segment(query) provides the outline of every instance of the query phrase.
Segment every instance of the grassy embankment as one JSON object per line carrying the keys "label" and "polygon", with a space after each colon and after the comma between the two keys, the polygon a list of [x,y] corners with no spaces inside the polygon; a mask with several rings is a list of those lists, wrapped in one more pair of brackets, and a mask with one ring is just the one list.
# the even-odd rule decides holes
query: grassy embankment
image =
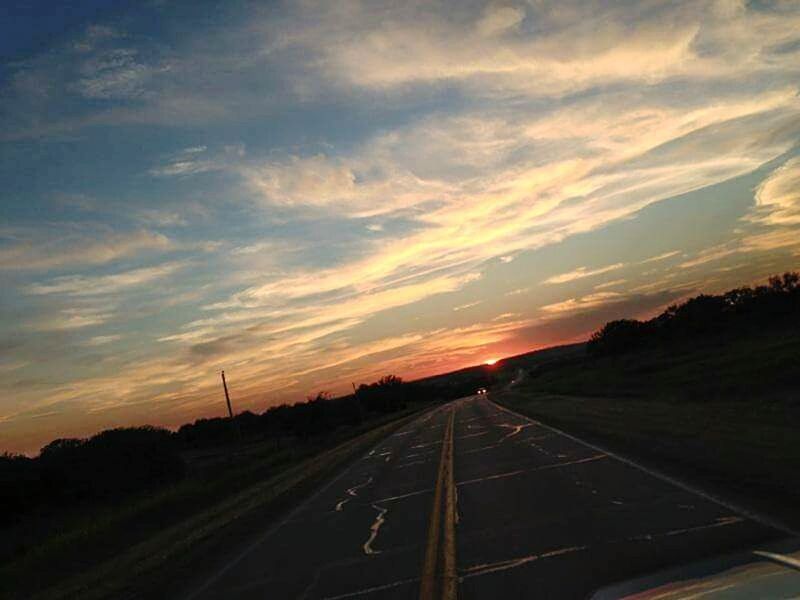
{"label": "grassy embankment", "polygon": [[798,528],[800,524],[800,456],[798,425],[800,414],[800,328],[794,327],[712,339],[615,356],[593,357],[584,354],[538,365],[533,355],[528,364],[508,369],[507,378],[520,367],[526,372],[520,384],[494,397],[502,404],[665,471],[756,509],[776,516]]}
{"label": "grassy embankment", "polygon": [[230,551],[240,547],[280,513],[289,509],[337,470],[431,404],[416,404],[399,413],[371,420],[356,428],[348,428],[307,444],[292,444],[277,449],[272,442],[232,450],[231,459],[210,472],[194,473],[181,482],[151,495],[144,495],[112,508],[65,516],[51,528],[58,532],[42,539],[22,557],[0,567],[0,597],[42,600],[69,598],[120,598],[163,597],[170,589],[174,593],[196,578],[196,573],[216,565],[216,557],[230,555]]}

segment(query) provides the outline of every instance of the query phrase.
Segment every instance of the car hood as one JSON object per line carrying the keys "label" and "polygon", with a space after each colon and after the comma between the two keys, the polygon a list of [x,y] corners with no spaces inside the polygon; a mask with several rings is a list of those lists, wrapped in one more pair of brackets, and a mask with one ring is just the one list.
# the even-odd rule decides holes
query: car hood
{"label": "car hood", "polygon": [[716,600],[724,598],[730,600],[760,598],[800,598],[800,538],[760,546],[747,551],[670,569],[603,588],[592,596],[593,600],[625,599],[630,600],[673,600],[691,598],[701,598],[705,600]]}

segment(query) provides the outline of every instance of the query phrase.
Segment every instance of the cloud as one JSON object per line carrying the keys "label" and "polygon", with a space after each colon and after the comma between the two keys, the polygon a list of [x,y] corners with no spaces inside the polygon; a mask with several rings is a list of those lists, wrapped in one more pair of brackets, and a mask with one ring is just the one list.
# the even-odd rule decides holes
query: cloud
{"label": "cloud", "polygon": [[800,157],[795,157],[788,160],[770,174],[758,187],[755,194],[756,204],[755,211],[749,218],[753,221],[767,225],[778,226],[790,226],[800,224]]}
{"label": "cloud", "polygon": [[[363,12],[355,3],[334,7],[323,5],[314,7],[324,15],[312,28],[298,30],[287,36],[291,44],[308,48],[318,54],[318,67],[324,75],[355,85],[374,88],[444,81],[461,81],[471,85],[472,91],[488,81],[491,87],[532,94],[549,95],[580,89],[597,81],[637,80],[651,82],[685,72],[685,63],[697,58],[692,51],[692,44],[698,34],[699,24],[685,10],[663,11],[652,22],[638,23],[637,28],[624,21],[625,14],[622,10],[606,9],[594,15],[592,31],[579,21],[566,27],[557,8],[546,5],[494,8],[475,14],[468,8],[435,3],[424,10],[425,28],[417,26],[421,16],[413,5],[394,10],[392,19],[377,19],[377,11]],[[536,35],[523,35],[518,27],[524,19],[537,24]]]}
{"label": "cloud", "polygon": [[775,251],[783,249],[800,249],[800,237],[796,228],[776,228],[763,232],[755,233],[745,236],[741,241],[741,252],[766,252]]}
{"label": "cloud", "polygon": [[85,341],[84,345],[93,347],[105,345],[119,340],[123,337],[120,335],[101,335],[99,336],[94,336]]}
{"label": "cloud", "polygon": [[[296,297],[333,292],[351,285],[362,293],[378,286],[387,286],[442,270],[475,270],[487,260],[544,246],[630,216],[649,204],[748,172],[789,148],[790,138],[770,135],[762,122],[745,120],[756,115],[772,119],[777,129],[795,114],[796,99],[793,93],[768,93],[762,96],[733,97],[690,115],[676,108],[653,110],[653,118],[633,119],[631,132],[618,125],[597,130],[597,122],[612,123],[620,108],[606,101],[599,119],[600,105],[589,99],[595,113],[583,118],[590,128],[592,147],[583,159],[560,160],[550,145],[539,148],[542,134],[555,138],[557,130],[543,124],[556,115],[526,117],[515,113],[429,118],[395,131],[384,131],[356,147],[350,154],[333,158],[321,155],[260,163],[252,157],[235,168],[266,204],[324,208],[350,218],[423,206],[416,217],[425,226],[421,231],[376,243],[363,243],[365,258],[324,272],[285,277],[239,294],[232,301],[216,303],[216,309],[235,305],[256,307],[268,296]],[[708,159],[674,164],[681,148],[690,155],[706,136],[714,152]],[[563,275],[565,281],[592,274],[585,270]],[[571,131],[566,133],[572,153],[577,150]],[[729,143],[742,138],[750,142]]]}
{"label": "cloud", "polygon": [[800,157],[795,156],[786,160],[776,168],[757,186],[754,196],[755,205],[741,220],[745,223],[755,225],[754,227],[739,229],[735,238],[723,243],[701,250],[691,258],[682,262],[679,267],[686,269],[693,269],[728,258],[746,254],[788,251],[800,249],[800,237],[796,228],[800,223],[800,193],[797,188],[800,184]]}
{"label": "cloud", "polygon": [[79,329],[103,324],[110,320],[112,316],[111,312],[104,311],[89,307],[90,308],[70,308],[61,310],[28,324],[28,328],[39,331],[61,331]]}
{"label": "cloud", "polygon": [[488,6],[480,19],[476,24],[478,33],[484,36],[490,36],[507,33],[511,30],[517,29],[520,24],[525,18],[525,8],[509,6]]}
{"label": "cloud", "polygon": [[622,285],[628,281],[625,279],[618,279],[599,284],[593,287],[596,290],[606,289],[612,287],[616,287]]}
{"label": "cloud", "polygon": [[257,242],[243,246],[236,247],[231,250],[231,254],[235,256],[247,256],[255,254],[260,254],[264,253],[269,254],[285,250],[287,246],[273,241],[264,241],[262,242]]}
{"label": "cloud", "polygon": [[225,145],[213,153],[209,153],[207,146],[196,146],[186,148],[167,157],[163,164],[151,168],[148,173],[155,177],[177,177],[194,175],[221,170],[230,165],[232,161],[243,158],[247,152],[242,144],[234,144],[232,145]]}
{"label": "cloud", "polygon": [[663,260],[674,257],[682,253],[678,250],[674,250],[657,255],[644,260],[639,264],[647,264],[655,262],[659,262]]}
{"label": "cloud", "polygon": [[[226,114],[231,97],[209,92],[200,81],[215,76],[230,81],[231,64],[220,66],[216,51],[194,54],[189,44],[177,48],[153,37],[125,31],[123,27],[93,24],[80,33],[53,43],[45,51],[9,65],[10,82],[0,99],[3,130],[0,140],[12,141],[24,139],[62,137],[88,127],[140,124],[155,124],[169,126],[218,120]],[[218,89],[233,89],[222,84]]]}
{"label": "cloud", "polygon": [[463,310],[479,305],[483,303],[483,301],[474,301],[476,302],[472,302],[460,305],[453,307],[454,312],[455,311],[459,311]]}
{"label": "cloud", "polygon": [[144,94],[149,80],[157,70],[167,69],[167,67],[155,67],[144,64],[137,60],[138,50],[130,48],[118,48],[87,60],[80,67],[81,78],[74,83],[73,87],[78,93],[87,98],[104,100],[121,99],[128,100],[138,98]]}
{"label": "cloud", "polygon": [[0,359],[0,373],[6,373],[14,371],[22,368],[30,364],[28,361],[11,359],[7,358],[2,358],[4,359]]}
{"label": "cloud", "polygon": [[74,44],[74,49],[79,52],[85,53],[94,50],[98,44],[111,39],[120,38],[120,33],[113,28],[108,26],[95,24],[96,25],[89,25],[83,33]]}
{"label": "cloud", "polygon": [[368,148],[362,155],[349,158],[331,157],[321,154],[307,157],[289,156],[281,160],[243,164],[237,169],[244,182],[264,204],[288,206],[325,207],[356,217],[374,216],[413,206],[435,198],[445,190],[434,181],[427,181],[408,170],[394,164],[384,156],[375,156]]}
{"label": "cloud", "polygon": [[[731,82],[745,81],[755,87],[797,72],[799,15],[788,5],[750,5],[723,11],[715,1],[679,2],[655,6],[627,3],[588,6],[579,0],[480,6],[470,3],[441,2],[396,4],[387,0],[368,3],[351,0],[335,3],[315,1],[288,4],[268,10],[250,6],[244,16],[233,5],[224,12],[226,28],[201,28],[163,43],[152,37],[124,31],[120,24],[93,24],[51,52],[16,64],[5,104],[9,127],[5,139],[63,134],[84,127],[148,123],[166,126],[234,122],[274,115],[277,110],[342,97],[372,100],[394,93],[406,98],[438,88],[456,88],[473,100],[512,101],[522,98],[563,98],[581,91],[679,83],[721,89]],[[77,103],[58,102],[74,95],[93,102]]]}
{"label": "cloud", "polygon": [[625,263],[616,263],[608,266],[590,270],[586,267],[580,267],[572,271],[550,277],[542,282],[545,284],[558,284],[570,282],[575,280],[594,276],[616,270],[625,266]]}
{"label": "cloud", "polygon": [[360,193],[356,184],[356,174],[347,166],[324,156],[319,155],[306,158],[293,156],[282,162],[270,162],[256,168],[248,168],[243,171],[251,186],[259,191],[269,201],[279,204],[289,204],[324,205],[348,200]]}
{"label": "cloud", "polygon": [[529,288],[518,288],[505,293],[505,296],[511,296],[520,295],[526,293],[531,289]]}
{"label": "cloud", "polygon": [[[199,329],[207,335],[212,335],[216,327],[253,321],[262,323],[259,327],[260,331],[271,335],[313,327],[326,327],[331,323],[345,323],[351,326],[379,312],[418,302],[432,296],[454,291],[477,278],[473,274],[430,277],[423,281],[383,288],[358,290],[343,277],[341,281],[319,277],[320,287],[315,288],[313,274],[307,279],[300,277],[280,280],[268,285],[250,289],[235,295],[233,300],[222,305],[212,305],[206,308],[212,310],[229,308],[234,310],[188,323],[186,329]],[[271,325],[270,320],[288,319],[289,324]],[[325,292],[335,292],[326,296]]]}
{"label": "cloud", "polygon": [[151,175],[162,177],[167,177],[189,175],[193,175],[210,171],[217,169],[214,164],[205,161],[181,160],[179,161],[174,161],[167,165],[158,168],[154,168],[149,171]]}
{"label": "cloud", "polygon": [[775,44],[786,44],[797,39],[798,16],[791,10],[747,8],[740,10],[714,10],[708,2],[682,3],[647,7],[628,3],[589,7],[576,1],[473,9],[471,5],[440,2],[398,7],[379,4],[366,11],[360,3],[305,3],[297,6],[296,27],[286,21],[275,25],[282,28],[281,47],[306,52],[316,74],[346,86],[379,89],[416,85],[462,85],[472,94],[550,96],[568,94],[594,86],[637,83],[650,85],[670,79],[721,79],[791,67],[793,58],[771,51]]}
{"label": "cloud", "polygon": [[697,253],[695,257],[679,264],[679,267],[684,269],[693,268],[731,256],[742,252],[744,248],[736,246],[732,246],[728,243],[705,249]]}
{"label": "cloud", "polygon": [[11,231],[7,237],[12,240],[0,248],[0,269],[9,270],[40,270],[67,267],[79,265],[99,265],[130,257],[145,252],[167,251],[174,247],[173,242],[164,235],[144,230],[122,233],[101,232],[93,239],[93,232],[82,229],[67,230],[53,235],[42,235],[45,231]]}
{"label": "cloud", "polygon": [[542,306],[541,310],[547,313],[559,313],[585,311],[604,305],[624,300],[625,296],[619,293],[613,292],[599,292],[578,298],[572,298],[559,302]]}
{"label": "cloud", "polygon": [[146,225],[161,227],[182,227],[187,226],[189,222],[186,215],[179,211],[175,210],[153,209],[140,209],[135,214],[135,218]]}
{"label": "cloud", "polygon": [[48,282],[29,285],[26,289],[27,293],[37,295],[91,296],[122,293],[133,287],[137,287],[174,274],[187,265],[183,262],[173,262],[150,267],[140,268],[112,274],[99,276],[68,276],[56,278]]}

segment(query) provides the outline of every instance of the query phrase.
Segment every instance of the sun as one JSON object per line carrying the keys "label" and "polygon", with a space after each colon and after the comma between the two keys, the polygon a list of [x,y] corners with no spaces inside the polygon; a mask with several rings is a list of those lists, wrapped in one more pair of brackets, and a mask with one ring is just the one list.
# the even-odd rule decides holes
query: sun
{"label": "sun", "polygon": [[499,359],[497,358],[490,358],[489,360],[488,358],[485,362],[486,365],[493,365],[497,363]]}

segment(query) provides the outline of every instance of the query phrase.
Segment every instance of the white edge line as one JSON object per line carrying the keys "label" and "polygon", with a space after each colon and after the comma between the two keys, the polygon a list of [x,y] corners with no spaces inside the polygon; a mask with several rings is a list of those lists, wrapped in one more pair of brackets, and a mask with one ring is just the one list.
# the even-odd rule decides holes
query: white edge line
{"label": "white edge line", "polygon": [[800,561],[799,561],[791,556],[758,550],[753,552],[754,554],[793,569],[800,571]]}
{"label": "white edge line", "polygon": [[[267,531],[250,544],[229,562],[218,570],[200,586],[185,596],[184,600],[192,600],[207,590],[256,548],[263,543],[278,530],[293,519],[295,515],[304,509],[354,468],[359,461],[354,458],[340,473],[321,487],[304,501],[293,509],[280,520],[267,529]],[[424,412],[411,422],[415,423],[419,419],[439,409],[445,405],[438,405]],[[385,436],[371,447],[370,452],[374,451],[380,445],[387,441]]]}
{"label": "white edge line", "polygon": [[693,494],[699,496],[760,524],[783,532],[795,537],[800,536],[800,532],[794,529],[781,521],[769,516],[758,513],[726,500],[666,474],[644,466],[637,462],[600,446],[592,444],[559,429],[505,407],[492,400],[488,400],[495,406],[508,413],[543,427],[585,446],[608,455],[608,456]]}

